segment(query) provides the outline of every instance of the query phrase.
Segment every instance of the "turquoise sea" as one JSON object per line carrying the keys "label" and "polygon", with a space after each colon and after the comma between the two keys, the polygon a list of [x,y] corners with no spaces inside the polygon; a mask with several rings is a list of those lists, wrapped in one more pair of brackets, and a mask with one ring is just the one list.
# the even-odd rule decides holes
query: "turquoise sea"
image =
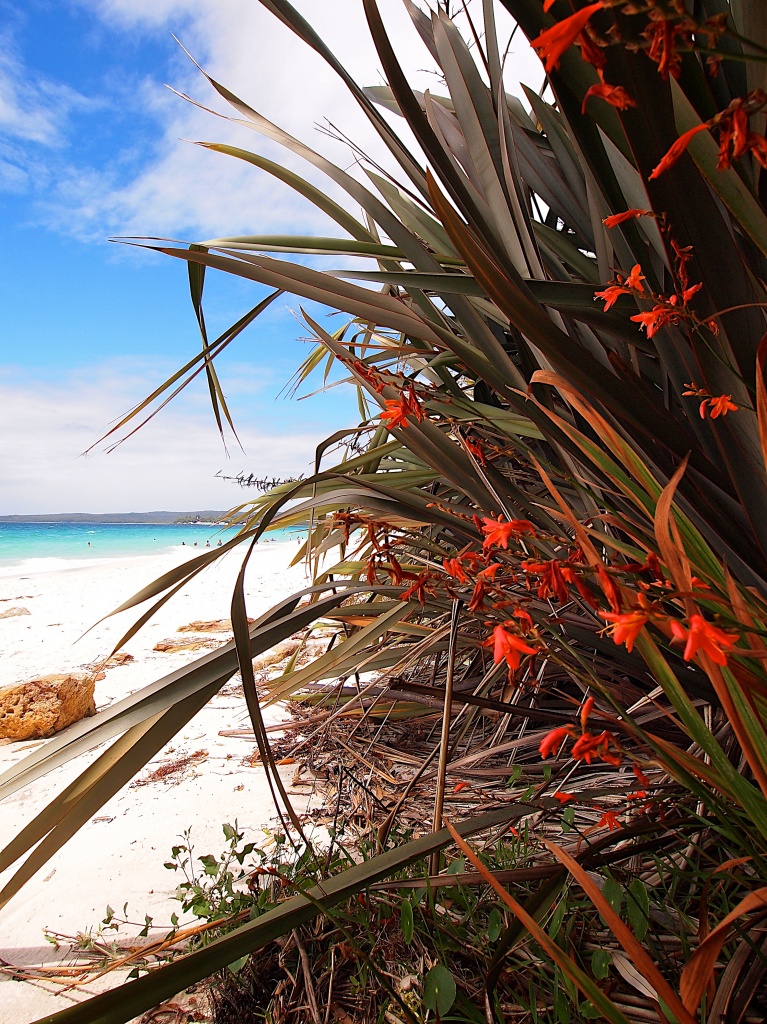
{"label": "turquoise sea", "polygon": [[[236,531],[209,524],[171,525],[55,522],[51,523],[0,523],[0,568],[6,572],[16,567],[25,571],[45,571],[87,561],[165,553],[182,546],[202,548],[213,547],[235,536]],[[271,532],[259,543],[304,539],[306,530],[280,530]]]}

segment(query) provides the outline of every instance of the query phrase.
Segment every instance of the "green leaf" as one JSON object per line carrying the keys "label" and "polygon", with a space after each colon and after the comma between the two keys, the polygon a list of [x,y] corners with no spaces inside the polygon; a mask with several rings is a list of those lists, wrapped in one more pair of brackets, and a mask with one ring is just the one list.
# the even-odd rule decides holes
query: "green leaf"
{"label": "green leaf", "polygon": [[400,926],[405,943],[409,945],[413,939],[414,929],[414,916],[412,903],[407,898],[402,900],[400,907]]}
{"label": "green leaf", "polygon": [[616,914],[620,915],[623,899],[623,888],[614,878],[606,878],[602,887],[602,894]]}
{"label": "green leaf", "polygon": [[547,929],[549,935],[552,939],[556,938],[560,930],[567,908],[567,900],[563,897],[557,905],[552,916]]}
{"label": "green leaf", "polygon": [[601,1019],[603,1015],[600,1010],[589,1001],[584,1001],[579,1008],[579,1013],[582,1018],[589,1019]]}
{"label": "green leaf", "polygon": [[570,1024],[571,1014],[570,1002],[563,990],[560,987],[556,992],[554,998],[554,1008],[557,1021],[561,1024]]}
{"label": "green leaf", "polygon": [[642,941],[646,935],[649,923],[649,898],[646,886],[638,877],[630,882],[626,899],[626,909],[628,920],[638,941]]}
{"label": "green leaf", "polygon": [[604,949],[595,949],[592,954],[591,961],[592,972],[595,978],[602,981],[608,977],[612,959],[610,953]]}
{"label": "green leaf", "polygon": [[487,929],[488,937],[491,942],[497,941],[503,928],[503,918],[498,908],[493,908],[488,916]]}
{"label": "green leaf", "polygon": [[[164,1001],[195,982],[207,977],[243,956],[261,948],[278,937],[311,920],[320,913],[348,899],[372,884],[450,844],[452,838],[446,828],[407,843],[354,866],[303,894],[296,895],[231,932],[127,985],[123,985],[38,1020],[34,1024],[122,1024]],[[460,834],[471,835],[510,821],[517,821],[530,813],[529,805],[515,804],[474,817],[456,826]]]}
{"label": "green leaf", "polygon": [[445,1015],[451,1008],[455,1000],[457,992],[455,981],[451,972],[444,965],[437,964],[429,971],[424,980],[423,989],[423,997],[424,1005],[430,1010],[437,1013],[440,1017]]}

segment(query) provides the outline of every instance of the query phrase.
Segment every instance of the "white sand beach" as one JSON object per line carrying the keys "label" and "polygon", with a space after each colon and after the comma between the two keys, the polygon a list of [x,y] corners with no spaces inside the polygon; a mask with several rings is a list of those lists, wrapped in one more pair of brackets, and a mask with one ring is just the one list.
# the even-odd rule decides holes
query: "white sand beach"
{"label": "white sand beach", "polygon": [[[197,854],[218,853],[225,847],[221,824],[236,821],[250,831],[274,821],[274,810],[262,769],[249,763],[254,741],[218,735],[220,731],[249,725],[243,697],[231,683],[137,777],[143,782],[154,768],[198,753],[186,771],[138,786],[131,784],[106,804],[0,912],[0,960],[14,964],[40,963],[55,957],[55,950],[44,938],[44,928],[71,936],[99,924],[108,904],[120,911],[127,900],[130,919],[141,922],[148,913],[159,927],[169,925],[170,915],[181,908],[171,897],[178,880],[163,865],[179,835],[190,826]],[[0,574],[0,610],[21,606],[30,613],[0,619],[0,687],[45,674],[77,670],[104,658],[137,615],[136,610],[105,620],[83,635],[100,618],[152,580],[197,551],[92,563],[52,572]],[[207,651],[164,653],[153,649],[160,640],[185,637],[177,630],[195,620],[228,619],[231,593],[243,556],[234,551],[209,568],[169,602],[124,648],[135,660],[109,669],[96,686],[96,702],[99,709],[199,657]],[[303,566],[288,567],[298,548],[294,542],[260,544],[253,553],[246,584],[248,615],[255,617],[283,598],[307,585]],[[8,974],[0,973],[0,1024],[26,1024],[122,979],[116,977],[55,996],[56,987],[11,981]],[[44,780],[0,802],[0,845],[4,845],[94,757],[94,751],[50,773]],[[47,740],[0,743],[0,773]],[[279,722],[280,709],[267,711],[269,721]],[[285,780],[290,789],[294,769],[285,766]],[[0,875],[0,887],[14,874],[12,869]],[[224,632],[211,640],[229,639]]]}

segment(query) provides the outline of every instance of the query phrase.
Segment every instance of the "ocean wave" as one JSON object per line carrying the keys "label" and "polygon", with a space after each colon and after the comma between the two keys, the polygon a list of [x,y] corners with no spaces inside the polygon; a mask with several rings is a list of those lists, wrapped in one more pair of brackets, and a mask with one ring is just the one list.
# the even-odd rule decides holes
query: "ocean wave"
{"label": "ocean wave", "polygon": [[15,560],[0,560],[0,577],[54,572],[102,564],[115,561],[115,557],[65,558],[51,556],[47,557],[27,558]]}

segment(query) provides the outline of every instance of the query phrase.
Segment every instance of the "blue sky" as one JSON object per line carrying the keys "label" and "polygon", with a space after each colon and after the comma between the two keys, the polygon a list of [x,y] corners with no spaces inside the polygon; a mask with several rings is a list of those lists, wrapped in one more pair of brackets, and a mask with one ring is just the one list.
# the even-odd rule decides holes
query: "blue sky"
{"label": "blue sky", "polygon": [[[356,402],[340,391],[301,402],[287,402],[277,394],[308,350],[295,299],[283,298],[222,359],[220,370],[246,452],[230,444],[228,458],[215,429],[201,382],[115,453],[80,456],[116,419],[198,349],[183,263],[108,242],[113,235],[159,235],[189,241],[236,233],[333,233],[321,215],[268,176],[181,140],[229,141],[285,162],[325,187],[326,182],[276,145],[186,103],[163,87],[166,82],[221,111],[209,88],[171,37],[174,32],[208,71],[273,120],[346,167],[350,153],[316,130],[327,114],[352,137],[372,146],[368,125],[331,71],[254,0],[0,0],[0,207],[6,254],[0,288],[3,343],[0,358],[0,514],[231,506],[243,493],[215,478],[217,470],[285,475],[309,471],[315,443],[331,431],[357,422]],[[304,0],[296,3],[363,84],[380,84],[382,77],[365,29],[359,0]],[[429,59],[398,0],[382,0],[380,5],[403,62],[421,88],[434,83]],[[239,317],[264,294],[245,282],[210,278],[206,307],[213,334]],[[516,61],[530,81],[537,67],[522,43]]]}

